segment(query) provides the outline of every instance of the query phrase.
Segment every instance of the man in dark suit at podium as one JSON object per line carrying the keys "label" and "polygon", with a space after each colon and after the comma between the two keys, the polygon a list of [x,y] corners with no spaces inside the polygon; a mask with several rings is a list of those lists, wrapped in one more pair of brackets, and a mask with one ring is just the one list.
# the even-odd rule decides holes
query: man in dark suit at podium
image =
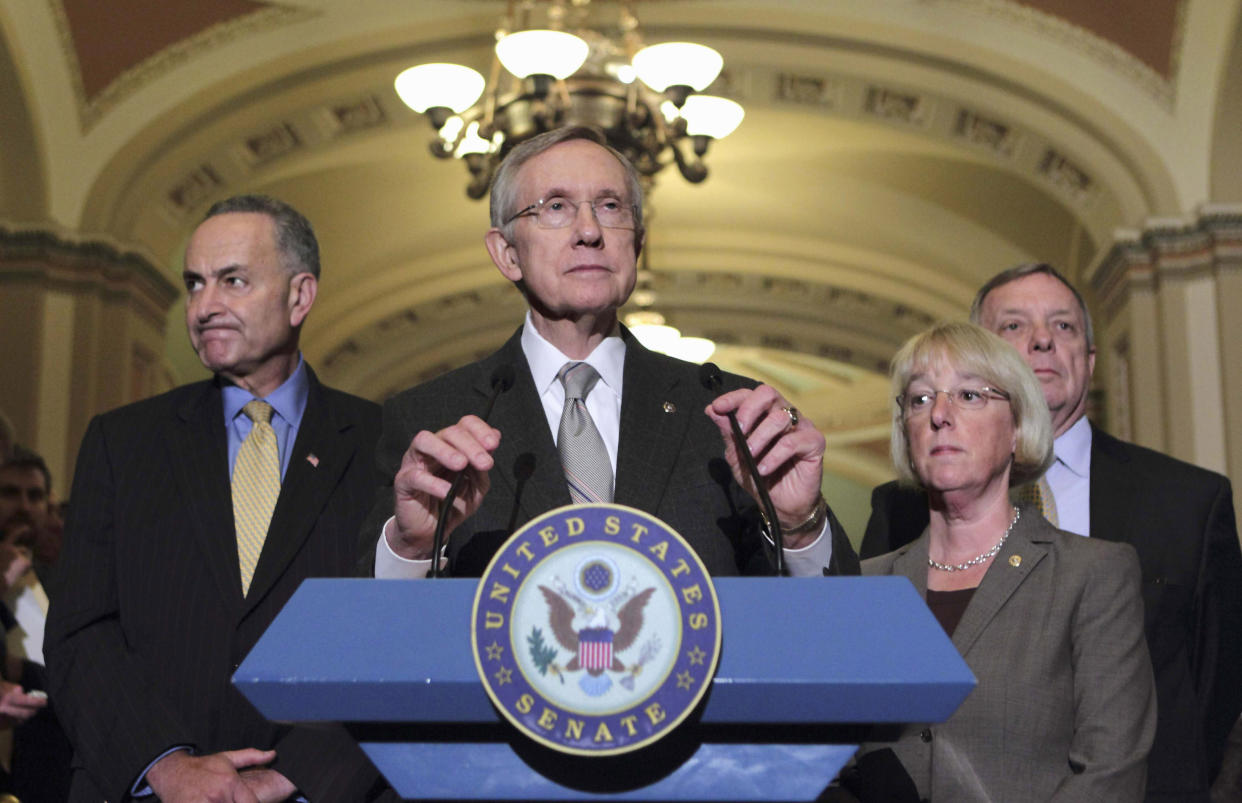
{"label": "man in dark suit at podium", "polygon": [[80,451],[46,641],[51,694],[77,753],[71,801],[126,800],[152,793],[162,800],[361,801],[380,791],[377,773],[342,727],[284,726],[264,719],[231,684],[230,676],[305,577],[351,575],[356,558],[355,534],[378,481],[370,458],[379,434],[379,406],[321,385],[298,350],[299,331],[317,295],[318,245],[306,218],[278,200],[245,195],[214,205],[191,238],[185,255],[186,321],[193,347],[214,377],[99,416],[91,422]]}
{"label": "man in dark suit at podium", "polygon": [[[747,493],[725,413],[736,412],[784,530],[787,563],[793,573],[857,572],[857,558],[820,494],[824,437],[773,389],[733,376],[723,377],[724,395],[702,387],[697,366],[646,350],[618,321],[617,311],[632,293],[643,236],[641,187],[636,169],[592,128],[567,128],[546,133],[517,146],[500,166],[491,193],[491,229],[486,236],[487,250],[500,272],[523,292],[530,306],[524,326],[494,355],[394,397],[386,406],[379,456],[382,471],[391,479],[364,528],[363,569],[380,577],[423,576],[429,569],[437,512],[454,472],[465,470],[465,484],[449,518],[448,562],[454,575],[479,575],[504,539],[529,519],[570,502],[613,502],[637,507],[666,521],[687,539],[711,573],[730,574],[766,572],[755,500]],[[498,371],[513,371],[513,387],[498,398],[490,424],[478,418]]]}
{"label": "man in dark suit at podium", "polygon": [[[1157,734],[1148,762],[1147,801],[1207,801],[1210,781],[1220,766],[1225,738],[1242,708],[1242,552],[1239,548],[1230,484],[1226,477],[1117,439],[1091,425],[1084,416],[1095,355],[1091,318],[1079,293],[1056,271],[1046,264],[1027,264],[1000,273],[980,289],[972,308],[971,319],[1008,340],[1021,352],[1041,382],[1053,418],[1056,460],[1040,484],[1043,508],[1056,526],[1079,534],[1132,544],[1139,556],[1142,569],[1146,635],[1156,677],[1158,708]],[[864,557],[882,554],[916,538],[928,524],[928,505],[923,493],[888,483],[872,491],[872,514],[861,550]]]}

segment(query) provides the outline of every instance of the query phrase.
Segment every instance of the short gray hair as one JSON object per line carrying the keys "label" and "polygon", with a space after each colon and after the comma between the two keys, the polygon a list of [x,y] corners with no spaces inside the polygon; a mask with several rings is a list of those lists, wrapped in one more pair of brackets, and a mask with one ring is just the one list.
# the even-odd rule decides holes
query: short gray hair
{"label": "short gray hair", "polygon": [[1048,263],[1022,263],[997,274],[981,287],[973,300],[970,312],[970,320],[974,323],[982,325],[982,308],[985,298],[992,290],[1009,283],[1036,273],[1043,273],[1059,281],[1070,290],[1078,304],[1083,318],[1087,349],[1094,350],[1094,332],[1090,314],[1084,299],[1077,289],[1059,272]]}
{"label": "short gray hair", "polygon": [[303,215],[287,203],[265,195],[249,194],[235,196],[219,201],[211,206],[204,217],[204,221],[219,215],[231,213],[257,213],[266,215],[272,220],[276,231],[276,245],[284,267],[292,274],[307,272],[318,278],[320,274],[319,246],[311,224]]}
{"label": "short gray hair", "polygon": [[548,131],[524,141],[513,148],[503,160],[492,181],[489,202],[491,226],[501,231],[506,241],[512,242],[514,222],[508,219],[517,212],[517,175],[522,165],[558,144],[574,140],[586,140],[602,146],[619,161],[626,173],[626,188],[634,207],[635,223],[635,249],[640,249],[643,239],[643,193],[640,173],[623,154],[608,144],[606,137],[600,129],[589,126],[567,126]]}
{"label": "short gray hair", "polygon": [[[1040,384],[1032,370],[1015,348],[1000,337],[972,323],[949,322],[939,324],[910,338],[894,356],[890,367],[891,386],[894,398],[904,395],[913,376],[938,362],[949,365],[960,372],[976,375],[989,385],[1009,394],[1009,404],[1018,437],[1009,479],[1010,486],[1022,485],[1041,476],[1054,459],[1051,417]],[[922,487],[921,479],[915,474],[910,457],[904,414],[901,405],[897,405],[891,434],[890,453],[899,479],[903,484]]]}

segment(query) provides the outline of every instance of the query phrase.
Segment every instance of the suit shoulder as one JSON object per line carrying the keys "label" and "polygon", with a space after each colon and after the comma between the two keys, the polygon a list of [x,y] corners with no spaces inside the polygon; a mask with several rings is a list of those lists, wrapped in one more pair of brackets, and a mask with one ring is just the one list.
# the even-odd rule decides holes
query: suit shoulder
{"label": "suit shoulder", "polygon": [[897,559],[908,551],[910,545],[904,545],[895,550],[873,557],[861,560],[861,575],[866,576],[881,576],[893,574],[893,566]]}
{"label": "suit shoulder", "polygon": [[388,398],[384,403],[385,407],[400,407],[419,403],[428,399],[438,399],[457,393],[476,384],[484,372],[484,361],[476,361],[405,389]]}
{"label": "suit shoulder", "polygon": [[131,422],[148,422],[179,409],[189,403],[195,403],[214,390],[212,379],[179,386],[160,394],[126,404],[97,415],[96,419],[105,427],[124,426]]}
{"label": "suit shoulder", "polygon": [[1054,550],[1061,554],[1065,560],[1085,566],[1098,564],[1115,567],[1120,565],[1133,566],[1136,576],[1140,568],[1137,553],[1132,544],[1100,538],[1086,537],[1053,527],[1049,524],[1047,528],[1050,534],[1050,541]]}
{"label": "suit shoulder", "polygon": [[1217,472],[1201,467],[1147,447],[1118,439],[1096,428],[1092,434],[1100,450],[1120,460],[1127,461],[1142,469],[1143,473],[1156,478],[1163,485],[1177,484],[1230,487],[1228,478]]}
{"label": "suit shoulder", "polygon": [[326,401],[337,410],[344,412],[352,417],[378,420],[382,412],[381,406],[376,402],[324,385],[320,385]]}

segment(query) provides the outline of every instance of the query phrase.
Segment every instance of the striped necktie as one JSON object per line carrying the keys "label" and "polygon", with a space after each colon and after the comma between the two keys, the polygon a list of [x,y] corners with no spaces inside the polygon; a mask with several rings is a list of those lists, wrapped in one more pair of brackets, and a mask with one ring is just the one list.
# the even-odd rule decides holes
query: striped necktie
{"label": "striped necktie", "polygon": [[565,402],[559,427],[557,444],[572,500],[575,504],[613,501],[613,474],[610,459],[603,441],[585,405],[585,399],[600,377],[594,368],[584,362],[571,362],[562,367],[557,376],[565,389]]}
{"label": "striped necktie", "polygon": [[247,594],[264,543],[280,490],[280,471],[276,436],[270,421],[274,409],[267,402],[254,400],[243,406],[243,412],[253,423],[250,432],[239,448],[232,477],[232,497],[243,595]]}
{"label": "striped necktie", "polygon": [[1016,495],[1016,501],[1023,502],[1036,509],[1055,527],[1059,526],[1057,509],[1054,495],[1047,481],[1045,476],[1041,476],[1038,481],[1029,483],[1021,487]]}

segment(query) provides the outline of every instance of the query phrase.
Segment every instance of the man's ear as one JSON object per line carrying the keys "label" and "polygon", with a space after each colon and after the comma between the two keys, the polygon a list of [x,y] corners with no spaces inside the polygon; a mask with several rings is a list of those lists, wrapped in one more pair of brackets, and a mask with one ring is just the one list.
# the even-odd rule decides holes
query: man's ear
{"label": "man's ear", "polygon": [[304,272],[293,275],[290,281],[289,294],[289,305],[290,325],[296,328],[302,324],[309,312],[317,295],[317,279],[312,273]]}
{"label": "man's ear", "polygon": [[492,260],[504,277],[513,283],[522,280],[522,272],[520,263],[518,259],[516,247],[507,240],[499,228],[491,228],[485,236],[485,243]]}
{"label": "man's ear", "polygon": [[1087,356],[1088,362],[1088,368],[1089,378],[1093,377],[1096,358],[1096,349],[1093,347],[1089,349]]}

